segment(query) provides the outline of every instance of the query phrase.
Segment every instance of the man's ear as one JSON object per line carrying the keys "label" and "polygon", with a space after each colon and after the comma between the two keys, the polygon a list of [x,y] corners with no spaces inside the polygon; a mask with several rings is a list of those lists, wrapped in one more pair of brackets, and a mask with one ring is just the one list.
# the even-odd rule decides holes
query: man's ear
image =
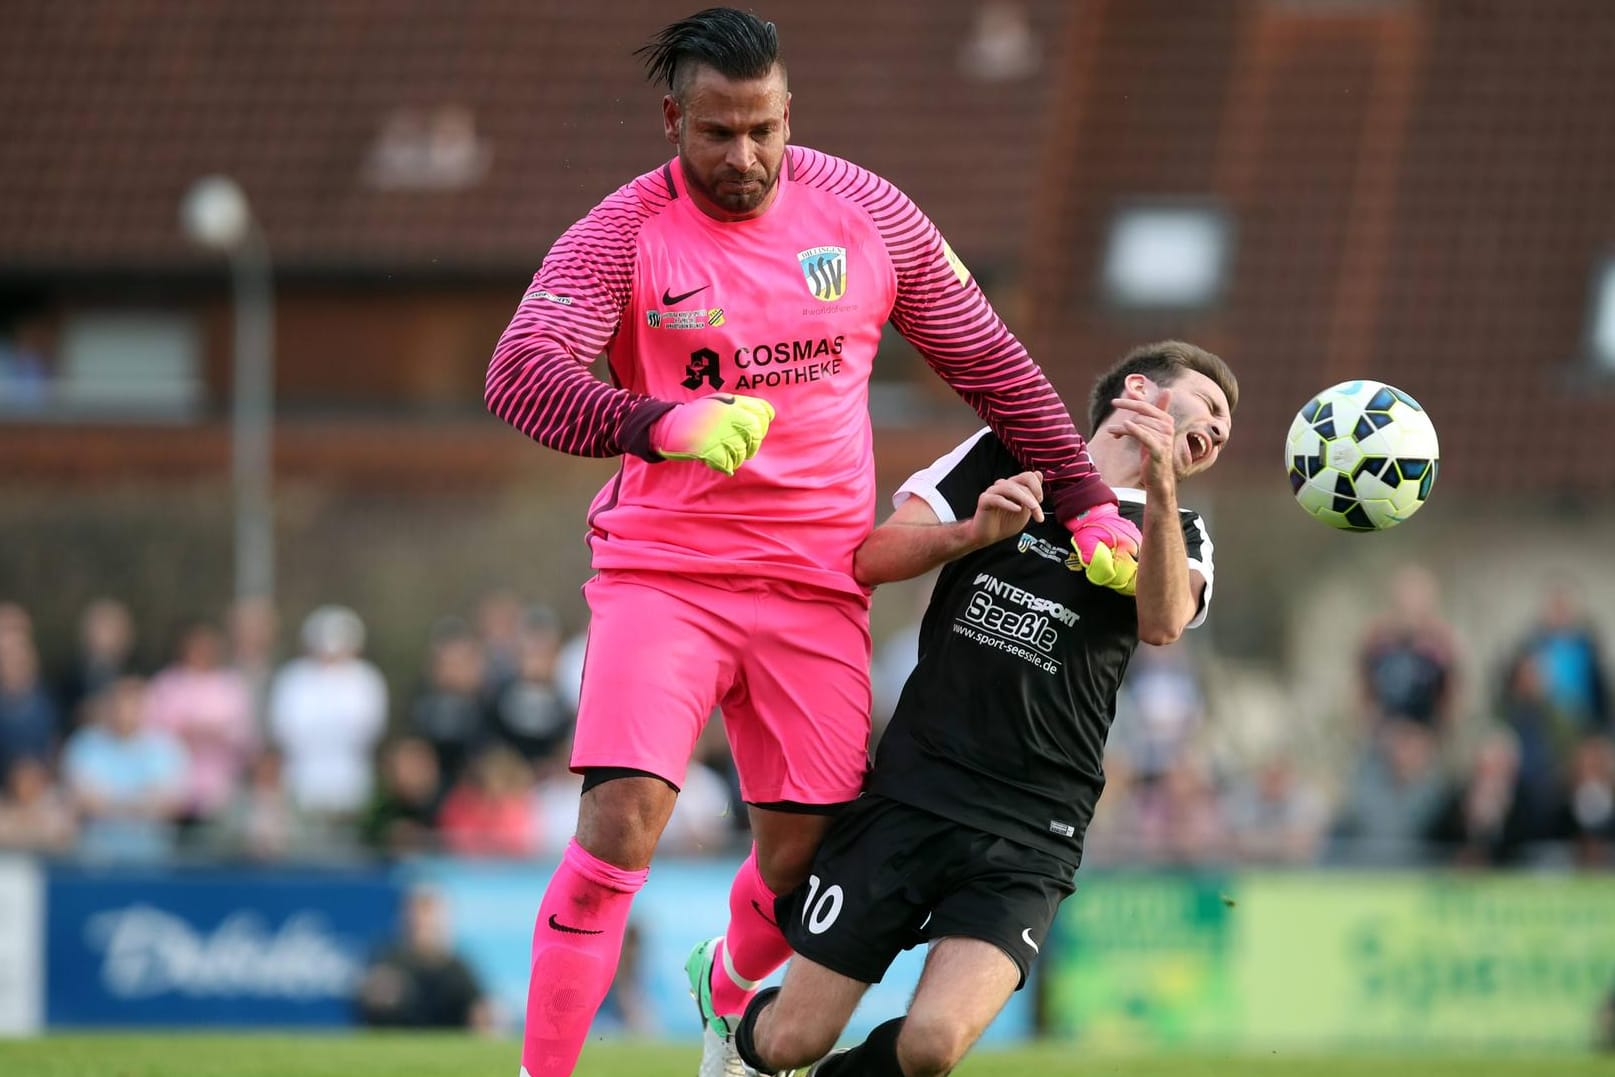
{"label": "man's ear", "polygon": [[679,139],[682,121],[682,111],[676,98],[671,93],[664,96],[663,104],[664,124],[664,133],[668,142],[675,146],[679,145]]}
{"label": "man's ear", "polygon": [[1124,394],[1132,398],[1143,399],[1152,397],[1153,392],[1156,388],[1152,380],[1142,373],[1133,373],[1126,376],[1124,380]]}

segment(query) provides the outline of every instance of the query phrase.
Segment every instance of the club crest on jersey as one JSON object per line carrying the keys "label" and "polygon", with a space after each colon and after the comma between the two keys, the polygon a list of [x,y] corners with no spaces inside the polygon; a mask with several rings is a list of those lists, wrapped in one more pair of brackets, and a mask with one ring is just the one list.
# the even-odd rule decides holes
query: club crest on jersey
{"label": "club crest on jersey", "polygon": [[1066,551],[1040,538],[1029,533],[1023,532],[1017,537],[1017,553],[1024,553],[1031,552],[1046,559],[1058,562],[1066,562],[1067,556]]}
{"label": "club crest on jersey", "polygon": [[847,283],[846,247],[838,246],[820,246],[798,252],[797,256],[808,290],[815,298],[824,302],[835,302],[845,295]]}

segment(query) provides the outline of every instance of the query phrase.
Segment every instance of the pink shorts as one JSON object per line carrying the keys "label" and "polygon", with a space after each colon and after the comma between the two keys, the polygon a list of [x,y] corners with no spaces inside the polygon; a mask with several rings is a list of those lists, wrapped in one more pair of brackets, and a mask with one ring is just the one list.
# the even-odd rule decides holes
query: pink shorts
{"label": "pink shorts", "polygon": [[654,573],[602,572],[583,586],[591,614],[571,768],[624,767],[648,771],[681,787],[694,744],[715,706],[721,708],[744,799],[750,803],[836,804],[858,796],[868,764],[871,702],[869,667],[871,648],[866,605],[856,597],[774,580],[749,578],[742,582]]}

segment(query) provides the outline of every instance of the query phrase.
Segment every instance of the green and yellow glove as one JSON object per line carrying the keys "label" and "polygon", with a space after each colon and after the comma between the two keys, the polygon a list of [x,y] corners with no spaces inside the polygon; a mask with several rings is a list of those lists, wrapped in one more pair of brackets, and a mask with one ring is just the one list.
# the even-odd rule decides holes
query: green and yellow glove
{"label": "green and yellow glove", "polygon": [[771,404],[759,398],[729,394],[711,394],[676,406],[655,422],[650,433],[651,447],[666,460],[696,460],[717,471],[731,475],[757,452],[775,414]]}
{"label": "green and yellow glove", "polygon": [[1130,596],[1135,594],[1138,569],[1137,560],[1126,551],[1114,552],[1109,546],[1097,545],[1090,560],[1084,564],[1075,549],[1067,558],[1067,568],[1083,571],[1089,582]]}
{"label": "green and yellow glove", "polygon": [[1121,515],[1115,504],[1104,503],[1085,511],[1066,524],[1073,534],[1073,551],[1066,560],[1067,568],[1083,571],[1090,583],[1130,595],[1135,595],[1138,566],[1137,555],[1141,546],[1142,537],[1136,525]]}

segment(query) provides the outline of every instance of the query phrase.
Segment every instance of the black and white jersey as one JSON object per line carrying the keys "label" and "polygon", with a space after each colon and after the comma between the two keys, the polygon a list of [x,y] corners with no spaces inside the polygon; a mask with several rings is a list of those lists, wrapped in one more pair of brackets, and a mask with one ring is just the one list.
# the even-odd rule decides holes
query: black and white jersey
{"label": "black and white jersey", "polygon": [[[1066,567],[1071,535],[1045,499],[1043,523],[1032,521],[1019,533],[943,566],[922,622],[918,664],[905,685],[866,787],[870,791],[1078,862],[1086,828],[1104,784],[1103,751],[1120,685],[1139,638],[1135,599],[1089,583],[1080,571]],[[922,497],[945,524],[972,517],[979,495],[993,482],[1025,470],[993,434],[984,429],[902,485],[895,500]],[[1204,621],[1214,582],[1212,543],[1200,515],[1180,509],[1190,566],[1206,579],[1201,605],[1189,627]],[[1138,489],[1116,489],[1121,513],[1142,527],[1144,494]]]}

